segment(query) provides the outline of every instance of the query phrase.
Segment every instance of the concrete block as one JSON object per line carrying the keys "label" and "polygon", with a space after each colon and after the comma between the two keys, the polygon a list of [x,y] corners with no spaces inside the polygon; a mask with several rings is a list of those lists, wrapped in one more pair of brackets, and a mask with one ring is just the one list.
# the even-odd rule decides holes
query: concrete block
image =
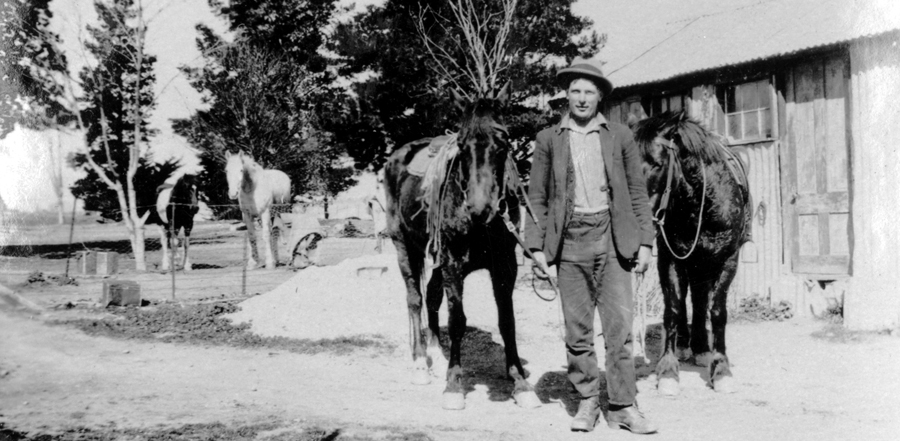
{"label": "concrete block", "polygon": [[120,280],[105,280],[103,283],[103,291],[100,303],[104,306],[114,305],[117,306],[141,306],[141,287],[137,282]]}
{"label": "concrete block", "polygon": [[97,273],[97,255],[95,252],[88,250],[84,251],[81,251],[77,254],[79,255],[78,262],[78,272],[83,275],[93,275]]}
{"label": "concrete block", "polygon": [[114,275],[118,273],[118,253],[114,252],[96,252],[96,274],[106,276]]}

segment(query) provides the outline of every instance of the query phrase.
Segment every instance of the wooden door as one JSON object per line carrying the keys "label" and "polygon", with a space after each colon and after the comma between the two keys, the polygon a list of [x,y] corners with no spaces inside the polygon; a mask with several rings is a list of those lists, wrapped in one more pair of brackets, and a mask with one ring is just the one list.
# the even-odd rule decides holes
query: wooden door
{"label": "wooden door", "polygon": [[849,63],[840,55],[796,65],[785,77],[785,123],[782,153],[782,196],[786,249],[790,249],[790,261],[793,272],[821,278],[850,274],[849,142],[848,103]]}

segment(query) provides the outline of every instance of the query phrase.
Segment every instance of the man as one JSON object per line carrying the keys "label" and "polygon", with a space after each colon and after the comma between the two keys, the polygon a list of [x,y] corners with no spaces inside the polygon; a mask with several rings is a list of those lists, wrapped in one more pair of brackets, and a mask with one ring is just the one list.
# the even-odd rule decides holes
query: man
{"label": "man", "polygon": [[526,244],[534,255],[535,273],[540,277],[548,276],[543,270],[549,264],[558,266],[558,280],[565,320],[568,378],[582,398],[571,425],[572,431],[592,431],[600,415],[599,390],[599,370],[594,345],[594,308],[599,310],[606,350],[606,375],[609,403],[608,426],[628,429],[634,433],[654,433],[656,428],[636,407],[635,369],[632,350],[633,303],[630,270],[643,273],[649,264],[654,231],[651,221],[651,213],[638,150],[630,130],[623,125],[608,123],[598,111],[599,102],[612,91],[613,86],[596,64],[576,58],[570,66],[559,71],[557,77],[560,86],[566,90],[568,110],[558,125],[541,131],[537,137],[531,173],[529,195],[538,223],[529,220],[526,230]]}

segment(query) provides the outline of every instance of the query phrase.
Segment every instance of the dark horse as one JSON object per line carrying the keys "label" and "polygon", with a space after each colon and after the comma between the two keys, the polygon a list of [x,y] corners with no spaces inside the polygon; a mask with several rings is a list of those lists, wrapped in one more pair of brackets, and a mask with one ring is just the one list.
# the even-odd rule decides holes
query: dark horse
{"label": "dark horse", "polygon": [[[463,281],[472,270],[489,269],[499,320],[499,329],[504,342],[507,374],[514,382],[513,397],[521,407],[536,407],[541,404],[527,379],[517,352],[512,294],[517,270],[515,253],[516,239],[506,227],[503,217],[508,215],[513,223],[518,223],[518,201],[507,185],[506,160],[510,152],[507,130],[500,115],[508,99],[506,86],[494,97],[490,95],[471,102],[453,94],[462,115],[457,141],[458,153],[446,162],[446,173],[437,176],[436,195],[423,201],[423,178],[410,173],[409,166],[413,157],[432,140],[426,139],[407,144],[392,153],[385,167],[387,234],[392,238],[397,250],[399,266],[406,285],[413,361],[413,384],[429,384],[429,358],[433,374],[437,375],[444,361],[439,342],[438,311],[445,293],[448,301],[450,352],[443,402],[444,409],[461,409],[465,407],[461,353],[461,344],[466,327],[466,316],[463,309]],[[422,315],[423,300],[420,281],[430,269],[425,267],[426,248],[430,242],[435,253],[436,266],[427,284],[426,293],[428,325],[423,334]],[[434,162],[442,161],[439,153]]]}
{"label": "dark horse", "polygon": [[151,212],[145,224],[155,224],[159,226],[160,230],[162,253],[163,255],[160,270],[168,271],[171,258],[169,252],[174,253],[176,248],[174,240],[182,229],[184,233],[182,266],[185,271],[190,271],[192,267],[188,254],[190,237],[193,226],[193,219],[199,210],[197,191],[196,175],[185,174],[173,184],[163,184],[157,188],[157,197],[156,210]]}
{"label": "dark horse", "polygon": [[[665,303],[664,322],[666,333],[664,352],[657,366],[660,393],[675,396],[678,392],[679,356],[689,358],[688,347],[699,364],[709,363],[709,382],[716,391],[729,392],[733,386],[725,341],[727,292],[737,272],[740,247],[750,238],[750,215],[752,209],[744,164],[725,144],[720,136],[709,132],[682,112],[667,112],[637,123],[636,138],[641,150],[653,213],[658,225],[658,270]],[[689,287],[693,308],[693,318],[690,331],[687,324],[686,298]],[[712,353],[706,330],[707,311],[710,319],[712,334]]]}

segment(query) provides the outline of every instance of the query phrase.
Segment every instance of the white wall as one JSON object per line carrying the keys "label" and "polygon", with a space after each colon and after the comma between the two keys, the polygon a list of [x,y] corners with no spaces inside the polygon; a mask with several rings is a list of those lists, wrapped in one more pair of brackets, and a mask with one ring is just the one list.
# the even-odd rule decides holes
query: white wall
{"label": "white wall", "polygon": [[851,164],[852,174],[851,203],[853,242],[851,262],[853,272],[844,305],[845,324],[848,328],[873,330],[900,327],[900,101],[900,36],[859,42],[851,48],[851,127],[852,135]]}

